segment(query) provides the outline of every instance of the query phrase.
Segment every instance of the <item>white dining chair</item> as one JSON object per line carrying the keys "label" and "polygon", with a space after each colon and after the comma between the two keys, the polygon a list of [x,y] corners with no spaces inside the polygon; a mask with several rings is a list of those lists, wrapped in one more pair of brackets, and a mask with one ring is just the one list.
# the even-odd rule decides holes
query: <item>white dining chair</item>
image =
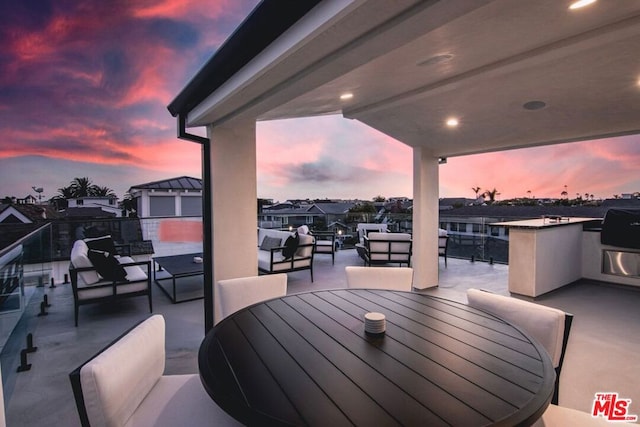
{"label": "white dining chair", "polygon": [[287,275],[280,273],[223,280],[219,280],[214,288],[214,297],[216,304],[216,323],[233,313],[245,307],[268,299],[285,296],[287,291]]}
{"label": "white dining chair", "polygon": [[6,427],[5,409],[4,400],[3,386],[1,370],[0,371],[0,427]]}
{"label": "white dining chair", "polygon": [[409,267],[369,267],[347,266],[345,269],[348,288],[363,288],[386,289],[405,291],[411,291],[413,280],[413,269]]}
{"label": "white dining chair", "polygon": [[217,406],[204,389],[198,374],[176,375],[163,375],[165,367],[165,321],[161,315],[153,315],[133,328],[75,370],[69,375],[82,427],[123,426],[152,426],[156,427],[185,425],[192,426],[237,426],[241,425]]}
{"label": "white dining chair", "polygon": [[568,341],[573,315],[557,309],[514,298],[496,294],[486,291],[475,289],[468,289],[467,294],[468,304],[472,307],[489,312],[513,324],[522,328],[533,336],[543,346],[550,356],[556,372],[555,388],[552,403],[557,405],[559,394],[559,384],[560,374]]}
{"label": "white dining chair", "polygon": [[531,427],[567,427],[571,426],[590,427],[602,427],[611,426],[611,424],[603,419],[605,418],[594,417],[589,413],[576,410],[571,408],[563,407],[552,404],[551,403],[543,414]]}

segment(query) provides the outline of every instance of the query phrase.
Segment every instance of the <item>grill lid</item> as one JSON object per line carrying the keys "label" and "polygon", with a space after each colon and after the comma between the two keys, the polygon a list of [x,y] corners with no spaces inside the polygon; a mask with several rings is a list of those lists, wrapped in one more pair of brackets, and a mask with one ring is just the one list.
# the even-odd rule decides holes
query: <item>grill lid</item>
{"label": "grill lid", "polygon": [[601,243],[607,245],[615,246],[625,248],[640,249],[640,209],[609,209],[606,214],[603,221],[601,236]]}

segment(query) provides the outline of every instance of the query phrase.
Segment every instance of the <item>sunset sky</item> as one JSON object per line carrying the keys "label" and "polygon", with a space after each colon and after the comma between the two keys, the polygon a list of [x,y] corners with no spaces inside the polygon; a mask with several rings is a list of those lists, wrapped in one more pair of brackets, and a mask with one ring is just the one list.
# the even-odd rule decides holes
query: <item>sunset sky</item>
{"label": "sunset sky", "polygon": [[[201,178],[200,145],[176,139],[175,120],[165,108],[258,2],[253,0],[156,0],[132,1],[24,0],[0,2],[2,52],[0,56],[0,197],[36,195],[31,186],[44,187],[44,198],[52,197],[75,177],[90,177],[96,185],[111,187],[120,198],[133,185],[185,175]],[[412,196],[412,149],[358,122],[335,116],[258,123],[258,197],[282,200],[289,198],[359,198]],[[440,167],[440,197],[473,197],[472,187],[498,190],[500,199],[526,196],[559,197],[566,185],[570,197],[587,193],[603,198],[640,191],[640,135],[456,158]]]}

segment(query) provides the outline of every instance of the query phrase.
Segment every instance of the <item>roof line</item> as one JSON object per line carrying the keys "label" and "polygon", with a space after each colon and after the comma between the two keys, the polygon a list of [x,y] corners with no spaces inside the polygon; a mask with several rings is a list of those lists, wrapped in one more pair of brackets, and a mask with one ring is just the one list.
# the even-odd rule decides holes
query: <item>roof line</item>
{"label": "roof line", "polygon": [[172,116],[186,115],[281,35],[320,2],[320,0],[262,0],[250,14],[187,84],[171,103],[167,107]]}

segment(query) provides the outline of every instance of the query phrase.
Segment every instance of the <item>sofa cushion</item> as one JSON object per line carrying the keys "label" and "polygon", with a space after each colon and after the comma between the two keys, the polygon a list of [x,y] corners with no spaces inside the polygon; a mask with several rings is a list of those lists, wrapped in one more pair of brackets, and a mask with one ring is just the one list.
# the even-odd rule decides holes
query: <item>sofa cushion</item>
{"label": "sofa cushion", "polygon": [[309,227],[306,225],[302,225],[297,228],[297,232],[300,234],[309,234]]}
{"label": "sofa cushion", "polygon": [[409,260],[411,251],[411,234],[405,233],[395,233],[373,232],[368,232],[369,244],[369,256],[372,261],[398,261],[406,262]]}
{"label": "sofa cushion", "polygon": [[[271,271],[271,252],[264,251],[262,250],[258,250],[258,265],[259,269],[266,271]],[[274,252],[273,255],[273,262],[280,262],[284,260],[284,258],[280,252]]]}
{"label": "sofa cushion", "polygon": [[[313,236],[309,235],[299,235],[299,244],[298,248],[295,253],[295,257],[311,257],[313,250],[313,244],[315,240]],[[302,245],[310,245],[308,246],[300,246]]]}
{"label": "sofa cushion", "polygon": [[284,258],[287,259],[291,258],[295,253],[298,247],[300,238],[298,232],[293,235],[288,237],[284,244],[284,248],[282,252]]}
{"label": "sofa cushion", "polygon": [[122,281],[126,279],[127,273],[114,256],[114,255],[108,252],[91,249],[90,248],[88,256],[93,265],[100,276],[107,280],[114,281]]}
{"label": "sofa cushion", "polygon": [[84,241],[90,249],[107,252],[113,255],[117,255],[117,253],[114,242],[111,235],[103,235],[103,236],[91,238],[85,238]]}
{"label": "sofa cushion", "polygon": [[280,246],[282,241],[280,238],[273,237],[269,236],[265,236],[260,246],[261,251],[262,250],[269,251],[273,248],[276,248]]}
{"label": "sofa cushion", "polygon": [[[82,240],[75,241],[70,254],[70,260],[75,268],[93,268],[93,265],[88,256],[89,249],[86,243]],[[79,272],[78,275],[78,285],[90,285],[99,282],[100,278],[95,270]]]}
{"label": "sofa cushion", "polygon": [[[146,281],[148,277],[146,271],[139,265],[133,265],[129,266],[123,266],[126,273],[126,280],[130,282],[142,281]],[[133,263],[136,261],[130,257],[120,257],[116,259],[121,265],[129,263]]]}

